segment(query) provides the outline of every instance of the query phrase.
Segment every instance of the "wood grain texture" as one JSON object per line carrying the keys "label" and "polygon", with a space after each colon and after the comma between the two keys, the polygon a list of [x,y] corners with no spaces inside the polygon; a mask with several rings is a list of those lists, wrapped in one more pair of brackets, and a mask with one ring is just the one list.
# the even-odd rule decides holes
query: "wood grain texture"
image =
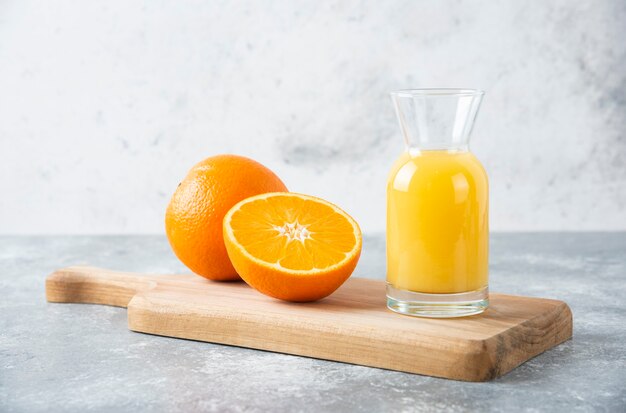
{"label": "wood grain texture", "polygon": [[527,360],[572,337],[572,314],[566,303],[556,300],[496,294],[490,294],[490,308],[482,315],[453,319],[426,319],[399,315],[386,309],[384,281],[351,278],[330,297],[315,303],[286,303],[264,296],[242,283],[217,283],[192,275],[146,275],[123,273],[88,267],[70,267],[51,274],[45,282],[48,301],[104,304],[128,307],[128,324],[132,331],[246,347],[467,381],[485,381],[501,376]]}

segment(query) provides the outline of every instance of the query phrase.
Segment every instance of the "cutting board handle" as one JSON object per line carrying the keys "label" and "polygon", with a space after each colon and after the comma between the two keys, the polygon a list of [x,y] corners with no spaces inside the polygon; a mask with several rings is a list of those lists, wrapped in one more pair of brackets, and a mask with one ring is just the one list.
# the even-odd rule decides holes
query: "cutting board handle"
{"label": "cutting board handle", "polygon": [[119,272],[91,267],[73,266],[58,270],[49,275],[46,280],[46,297],[49,302],[70,303],[82,303],[101,304],[121,307],[125,307],[134,295],[141,291],[147,290],[156,287],[156,282],[143,275],[125,272]]}

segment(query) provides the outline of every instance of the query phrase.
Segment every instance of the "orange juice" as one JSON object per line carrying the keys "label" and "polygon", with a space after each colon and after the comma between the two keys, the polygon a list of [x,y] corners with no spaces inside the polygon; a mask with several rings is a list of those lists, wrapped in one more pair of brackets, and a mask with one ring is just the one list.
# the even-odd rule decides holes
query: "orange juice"
{"label": "orange juice", "polygon": [[424,150],[412,152],[405,151],[394,164],[387,185],[387,282],[396,289],[429,294],[452,294],[479,290],[487,287],[488,281],[488,182],[486,173],[477,158],[468,151]]}

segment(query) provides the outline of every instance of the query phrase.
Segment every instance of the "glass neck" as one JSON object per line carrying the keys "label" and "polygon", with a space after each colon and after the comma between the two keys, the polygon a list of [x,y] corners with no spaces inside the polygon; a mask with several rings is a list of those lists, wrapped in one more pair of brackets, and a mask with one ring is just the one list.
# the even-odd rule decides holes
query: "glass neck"
{"label": "glass neck", "polygon": [[469,146],[466,142],[465,144],[451,145],[407,145],[406,150],[410,153],[417,153],[429,151],[454,152],[469,152]]}
{"label": "glass neck", "polygon": [[478,90],[468,89],[415,89],[395,92],[391,94],[403,137],[408,151],[417,152],[434,150],[439,151],[468,151],[470,135],[484,93]]}

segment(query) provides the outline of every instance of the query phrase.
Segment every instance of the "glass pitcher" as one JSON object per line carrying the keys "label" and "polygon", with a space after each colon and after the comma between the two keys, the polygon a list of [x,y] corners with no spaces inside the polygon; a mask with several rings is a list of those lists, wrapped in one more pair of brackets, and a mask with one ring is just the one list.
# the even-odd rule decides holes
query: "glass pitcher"
{"label": "glass pitcher", "polygon": [[488,307],[488,180],[484,168],[468,147],[469,138],[484,92],[470,89],[415,89],[393,92],[392,97],[406,148],[393,165],[387,184],[387,304],[390,309],[401,314],[429,317],[457,317],[482,313]]}

